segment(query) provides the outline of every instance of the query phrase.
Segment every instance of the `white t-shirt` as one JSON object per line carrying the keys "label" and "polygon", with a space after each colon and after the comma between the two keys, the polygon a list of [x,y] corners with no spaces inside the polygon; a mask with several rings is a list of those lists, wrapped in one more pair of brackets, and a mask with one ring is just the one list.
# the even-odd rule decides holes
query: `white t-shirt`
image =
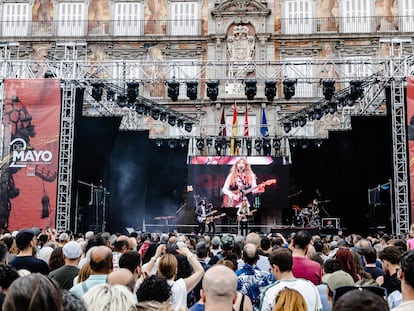
{"label": "white t-shirt", "polygon": [[170,300],[174,310],[178,310],[180,308],[187,308],[187,290],[186,285],[184,279],[181,278],[175,281],[169,280],[168,279],[168,283],[171,287],[171,295]]}
{"label": "white t-shirt", "polygon": [[262,298],[260,307],[260,311],[272,311],[275,304],[276,298],[279,293],[279,291],[285,288],[289,288],[297,290],[304,298],[307,305],[307,311],[317,311],[322,310],[322,306],[320,296],[318,291],[315,285],[311,282],[304,279],[294,279],[292,280],[281,280],[277,281],[270,285],[264,290],[262,294]]}

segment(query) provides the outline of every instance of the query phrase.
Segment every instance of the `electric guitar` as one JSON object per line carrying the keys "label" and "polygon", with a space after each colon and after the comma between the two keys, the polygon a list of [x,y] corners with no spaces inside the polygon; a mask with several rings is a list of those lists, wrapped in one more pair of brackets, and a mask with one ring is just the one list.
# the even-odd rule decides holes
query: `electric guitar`
{"label": "electric guitar", "polygon": [[222,213],[222,214],[214,216],[211,216],[207,217],[206,221],[206,225],[207,224],[215,220],[216,219],[222,218],[223,217],[227,215],[224,213]]}
{"label": "electric guitar", "polygon": [[227,195],[224,195],[223,200],[223,207],[234,207],[236,206],[242,201],[243,197],[261,187],[268,186],[276,183],[276,179],[270,179],[263,182],[252,188],[242,191],[244,190],[235,190],[232,192],[238,196],[237,200],[236,198],[235,200],[234,198]]}
{"label": "electric guitar", "polygon": [[253,215],[257,210],[258,209],[254,209],[249,212],[249,213],[241,215],[237,215],[237,221],[239,222],[243,220],[245,217],[247,221],[247,216],[253,216]]}
{"label": "electric guitar", "polygon": [[214,210],[209,213],[205,215],[197,215],[197,219],[198,223],[200,223],[205,221],[209,218],[207,217],[210,217],[219,211],[215,210]]}

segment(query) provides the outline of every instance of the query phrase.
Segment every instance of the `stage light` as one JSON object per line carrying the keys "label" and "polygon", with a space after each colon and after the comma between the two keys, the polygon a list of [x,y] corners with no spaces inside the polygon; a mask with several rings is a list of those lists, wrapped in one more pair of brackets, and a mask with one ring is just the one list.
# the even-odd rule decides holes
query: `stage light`
{"label": "stage light", "polygon": [[295,118],[291,121],[292,127],[298,127],[299,125],[299,120],[296,118]]}
{"label": "stage light", "polygon": [[312,110],[308,112],[308,120],[310,121],[314,121],[315,119],[315,112]]}
{"label": "stage light", "polygon": [[182,119],[178,119],[177,122],[177,127],[182,128],[184,127],[184,120]]}
{"label": "stage light", "polygon": [[142,115],[142,113],[143,115],[145,111],[145,107],[146,107],[144,103],[142,101],[138,101],[135,106],[135,110],[137,113]]}
{"label": "stage light", "polygon": [[235,148],[241,148],[241,140],[239,139],[235,139],[235,140],[234,144]]}
{"label": "stage light", "polygon": [[91,84],[92,86],[92,92],[91,96],[98,102],[100,102],[102,98],[103,92],[103,83],[99,82],[96,82]]}
{"label": "stage light", "polygon": [[303,149],[307,149],[309,145],[309,141],[305,139],[304,138],[301,142],[301,148]]}
{"label": "stage light", "polygon": [[291,130],[291,123],[289,122],[287,122],[283,124],[284,129],[285,133],[289,133]]}
{"label": "stage light", "polygon": [[172,115],[169,115],[168,118],[168,124],[171,126],[175,126],[176,124],[176,116]]}
{"label": "stage light", "polygon": [[295,85],[297,82],[297,80],[295,79],[286,79],[284,80],[283,81],[283,89],[284,97],[286,100],[290,100],[295,94]]}
{"label": "stage light", "polygon": [[271,142],[270,138],[263,138],[263,144],[262,149],[263,147],[263,153],[265,156],[269,156],[271,152]]}
{"label": "stage light", "polygon": [[206,82],[207,86],[207,90],[206,91],[207,95],[212,101],[216,101],[218,96],[219,90],[218,86],[219,84],[219,80],[211,80]]}
{"label": "stage light", "polygon": [[44,78],[55,78],[55,75],[52,71],[48,70],[47,70],[44,75]]}
{"label": "stage light", "polygon": [[273,148],[276,150],[280,150],[281,144],[280,139],[275,138],[274,140],[273,138]]}
{"label": "stage light", "polygon": [[276,95],[276,81],[274,80],[266,80],[265,83],[265,90],[264,88],[265,95],[268,101],[273,101],[273,100]]}
{"label": "stage light", "polygon": [[263,143],[261,139],[256,139],[255,142],[254,147],[257,152],[260,152],[263,146]]}
{"label": "stage light", "polygon": [[162,146],[163,143],[162,139],[156,139],[156,143],[155,141],[157,147],[158,147]]}
{"label": "stage light", "polygon": [[322,140],[321,139],[317,139],[316,141],[315,139],[315,145],[317,148],[321,148],[322,144]]}
{"label": "stage light", "polygon": [[187,141],[183,136],[182,138],[181,136],[180,141],[179,143],[182,148],[186,147],[187,143]]}
{"label": "stage light", "polygon": [[160,110],[157,108],[152,108],[150,112],[151,116],[154,120],[158,120],[160,117]]}
{"label": "stage light", "polygon": [[323,115],[327,115],[329,112],[329,108],[328,104],[324,103],[323,105],[322,103],[321,110],[321,111]]}
{"label": "stage light", "polygon": [[316,120],[320,120],[323,116],[323,112],[322,112],[321,108],[318,107],[314,109],[315,117]]}
{"label": "stage light", "polygon": [[298,118],[298,122],[300,127],[304,127],[306,125],[307,121],[305,117],[304,116],[301,116]]}
{"label": "stage light", "polygon": [[163,111],[161,112],[160,113],[160,121],[161,121],[165,122],[167,119],[167,113]]}
{"label": "stage light", "polygon": [[130,103],[131,104],[135,102],[139,94],[139,86],[138,82],[132,81],[134,82],[127,82],[127,93],[128,103]]}
{"label": "stage light", "polygon": [[115,92],[111,90],[108,90],[106,93],[106,97],[108,102],[109,101],[111,102],[115,100]]}
{"label": "stage light", "polygon": [[169,149],[170,147],[171,149],[176,147],[177,145],[177,140],[175,139],[169,139],[168,142]]}
{"label": "stage light", "polygon": [[122,95],[119,95],[117,99],[117,105],[122,108],[127,106],[127,100],[126,96]]}
{"label": "stage light", "polygon": [[207,137],[206,139],[206,143],[207,147],[211,147],[213,144],[213,139],[211,137]]}
{"label": "stage light", "polygon": [[200,137],[201,138],[197,138],[196,141],[196,146],[199,151],[202,151],[204,148],[204,139]]}
{"label": "stage light", "polygon": [[193,123],[189,122],[185,122],[184,125],[184,127],[185,131],[190,132],[192,131]]}
{"label": "stage light", "polygon": [[293,140],[289,140],[290,144],[290,145],[292,148],[296,148],[297,146],[297,140],[295,139],[291,139]]}
{"label": "stage light", "polygon": [[219,156],[221,155],[222,147],[222,139],[220,138],[216,138],[215,143],[215,147],[217,155]]}
{"label": "stage light", "polygon": [[144,115],[146,116],[150,116],[152,112],[151,108],[149,107],[151,106],[144,105]]}
{"label": "stage light", "polygon": [[357,100],[359,98],[363,96],[363,90],[362,85],[363,81],[359,80],[353,80],[351,81],[350,82],[351,89],[350,91],[349,98],[353,100]]}
{"label": "stage light", "polygon": [[231,145],[231,140],[227,138],[224,138],[223,143],[223,145],[222,145],[224,149],[229,148]]}
{"label": "stage light", "polygon": [[197,92],[198,82],[196,81],[188,81],[186,82],[187,88],[187,97],[191,100],[196,100],[197,98]]}
{"label": "stage light", "polygon": [[246,148],[247,150],[251,150],[252,148],[252,141],[250,137],[245,139],[246,141]]}
{"label": "stage light", "polygon": [[337,110],[337,103],[333,101],[332,101],[328,103],[329,111],[330,114],[334,114]]}
{"label": "stage light", "polygon": [[245,85],[245,95],[246,95],[248,100],[253,100],[257,92],[257,88],[256,83],[257,85],[257,80],[251,79],[244,81]]}
{"label": "stage light", "polygon": [[172,99],[170,100],[174,101],[174,102],[178,100],[179,92],[179,87],[180,85],[178,81],[173,80],[167,82],[168,88],[168,96]]}
{"label": "stage light", "polygon": [[335,93],[335,80],[323,80],[322,83],[323,87],[322,92],[326,100],[331,100],[333,96]]}

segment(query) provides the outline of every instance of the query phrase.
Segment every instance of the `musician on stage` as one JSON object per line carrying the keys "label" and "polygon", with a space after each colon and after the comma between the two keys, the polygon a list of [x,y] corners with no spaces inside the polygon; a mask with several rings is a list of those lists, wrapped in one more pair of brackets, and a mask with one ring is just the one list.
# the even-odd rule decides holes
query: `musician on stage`
{"label": "musician on stage", "polygon": [[[216,227],[215,220],[214,216],[209,216],[211,217],[207,217],[207,219],[208,233],[213,235],[213,236],[215,235]],[[207,215],[210,215],[214,213],[214,207],[212,203],[209,203],[207,206]]]}
{"label": "musician on stage", "polygon": [[196,209],[195,210],[196,222],[197,220],[198,226],[196,233],[198,235],[203,235],[205,231],[206,219],[206,215],[208,214],[206,205],[206,201],[203,199],[201,200],[200,200]]}
{"label": "musician on stage", "polygon": [[[256,176],[252,170],[250,164],[244,158],[240,158],[235,162],[230,170],[230,172],[226,179],[222,190],[225,197],[223,203],[223,207],[240,207],[245,197],[248,201],[249,208],[252,205],[253,199],[252,193],[260,193],[264,191],[264,186],[257,186]],[[244,192],[249,191],[247,195]]]}
{"label": "musician on stage", "polygon": [[240,233],[242,236],[246,236],[248,233],[248,216],[252,216],[247,199],[245,199],[240,205],[237,212],[237,219],[239,227]]}

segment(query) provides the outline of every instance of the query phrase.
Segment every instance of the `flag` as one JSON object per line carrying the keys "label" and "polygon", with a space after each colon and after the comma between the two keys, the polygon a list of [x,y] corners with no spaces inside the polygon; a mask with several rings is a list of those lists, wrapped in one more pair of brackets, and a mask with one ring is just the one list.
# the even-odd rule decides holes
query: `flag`
{"label": "flag", "polygon": [[237,144],[235,142],[237,135],[238,137],[238,133],[237,114],[237,109],[236,102],[234,102],[233,111],[232,131],[231,146],[231,155],[238,155],[239,153],[239,147],[235,145]]}
{"label": "flag", "polygon": [[223,108],[221,118],[221,120],[219,132],[219,136],[225,137],[227,135],[226,130],[225,116],[224,111],[224,106]]}
{"label": "flag", "polygon": [[248,146],[247,148],[248,140],[251,138],[248,138],[249,134],[248,125],[248,108],[246,104],[245,115],[244,128],[244,132],[243,136],[245,137],[247,153],[248,156],[251,156],[251,142],[250,143],[250,149]]}
{"label": "flag", "polygon": [[265,108],[262,108],[262,114],[261,131],[260,129],[262,137],[267,137],[269,135],[268,131],[266,115]]}

